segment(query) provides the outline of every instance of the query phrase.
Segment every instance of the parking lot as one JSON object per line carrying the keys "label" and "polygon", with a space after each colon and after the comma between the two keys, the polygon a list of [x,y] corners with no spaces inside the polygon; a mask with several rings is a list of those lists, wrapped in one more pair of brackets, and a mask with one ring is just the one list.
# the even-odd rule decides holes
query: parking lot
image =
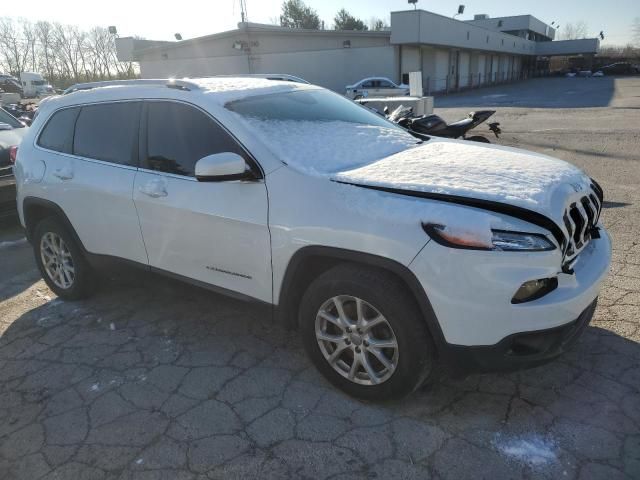
{"label": "parking lot", "polygon": [[76,303],[58,301],[40,278],[29,247],[16,226],[3,226],[0,235],[0,479],[61,479],[348,478],[465,479],[541,478],[592,479],[640,478],[640,78],[548,78],[436,98],[437,113],[454,122],[473,109],[495,108],[504,133],[497,143],[538,151],[573,162],[599,181],[605,191],[603,220],[614,241],[613,268],[603,290],[593,322],[572,351],[548,365],[519,373],[471,376],[462,380],[445,377],[400,402],[379,404],[357,401],[332,388],[306,359],[296,332],[273,324],[270,311],[146,273],[125,271],[111,272],[95,298]]}

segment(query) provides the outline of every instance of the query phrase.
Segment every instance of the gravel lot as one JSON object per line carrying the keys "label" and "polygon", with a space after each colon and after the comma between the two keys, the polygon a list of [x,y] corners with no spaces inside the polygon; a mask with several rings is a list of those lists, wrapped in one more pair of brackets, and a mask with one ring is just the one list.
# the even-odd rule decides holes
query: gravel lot
{"label": "gravel lot", "polygon": [[295,332],[272,325],[268,311],[147,274],[120,271],[89,301],[70,303],[57,300],[39,277],[28,246],[15,227],[0,231],[0,479],[40,479],[346,478],[606,478],[640,478],[640,79],[539,79],[538,80],[437,99],[438,112],[452,122],[473,108],[496,106],[505,133],[499,142],[555,155],[581,166],[601,182],[607,198],[603,219],[614,240],[614,268],[602,293],[594,321],[574,350],[553,363],[527,372],[443,380],[401,402],[380,405],[358,402],[336,391],[323,380],[306,359]]}

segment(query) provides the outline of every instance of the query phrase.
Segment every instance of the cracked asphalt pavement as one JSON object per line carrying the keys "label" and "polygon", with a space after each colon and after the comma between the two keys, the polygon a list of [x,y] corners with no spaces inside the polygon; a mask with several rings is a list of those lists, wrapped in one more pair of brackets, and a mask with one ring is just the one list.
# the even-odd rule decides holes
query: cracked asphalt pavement
{"label": "cracked asphalt pavement", "polygon": [[614,240],[614,262],[593,321],[573,350],[547,366],[511,374],[470,376],[464,379],[444,378],[399,402],[379,404],[359,402],[335,390],[316,372],[303,353],[297,333],[272,323],[269,311],[149,274],[128,271],[113,273],[93,299],[73,303],[57,300],[38,276],[30,249],[14,226],[0,230],[0,478],[9,480],[64,479],[136,479],[401,478],[405,479],[526,478],[607,479],[640,478],[640,133],[640,79],[540,79],[436,100],[437,111],[451,121],[474,108],[498,104],[497,118],[505,132],[499,143],[540,151],[576,163],[601,182],[607,195],[603,219]]}

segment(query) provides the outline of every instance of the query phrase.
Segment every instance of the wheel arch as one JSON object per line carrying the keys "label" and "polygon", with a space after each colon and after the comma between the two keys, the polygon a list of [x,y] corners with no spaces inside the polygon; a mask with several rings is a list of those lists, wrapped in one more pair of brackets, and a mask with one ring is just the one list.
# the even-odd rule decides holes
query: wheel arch
{"label": "wheel arch", "polygon": [[435,313],[425,291],[416,277],[409,268],[394,260],[377,255],[340,248],[320,246],[307,246],[300,249],[293,255],[288,264],[281,285],[276,311],[276,320],[281,324],[291,327],[297,326],[297,314],[301,299],[308,286],[318,275],[339,264],[348,263],[386,272],[397,278],[407,289],[416,303],[438,350],[446,343]]}
{"label": "wheel arch", "polygon": [[86,253],[86,250],[71,222],[60,206],[51,201],[35,197],[26,197],[23,201],[23,215],[27,239],[31,242],[33,241],[33,234],[38,223],[49,217],[54,217],[58,219],[71,234],[84,253]]}

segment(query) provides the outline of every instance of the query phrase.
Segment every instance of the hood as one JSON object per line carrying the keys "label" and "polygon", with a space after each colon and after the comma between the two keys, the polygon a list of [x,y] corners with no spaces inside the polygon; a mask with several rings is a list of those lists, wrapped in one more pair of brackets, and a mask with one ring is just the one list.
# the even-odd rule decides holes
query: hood
{"label": "hood", "polygon": [[336,174],[333,178],[340,182],[363,186],[377,187],[389,191],[431,194],[430,198],[449,197],[478,200],[486,204],[494,202],[531,211],[551,219],[559,226],[563,226],[563,215],[568,203],[590,192],[591,179],[579,169],[566,162],[540,154],[504,147],[441,139],[432,139],[424,144],[408,149],[361,167]]}

